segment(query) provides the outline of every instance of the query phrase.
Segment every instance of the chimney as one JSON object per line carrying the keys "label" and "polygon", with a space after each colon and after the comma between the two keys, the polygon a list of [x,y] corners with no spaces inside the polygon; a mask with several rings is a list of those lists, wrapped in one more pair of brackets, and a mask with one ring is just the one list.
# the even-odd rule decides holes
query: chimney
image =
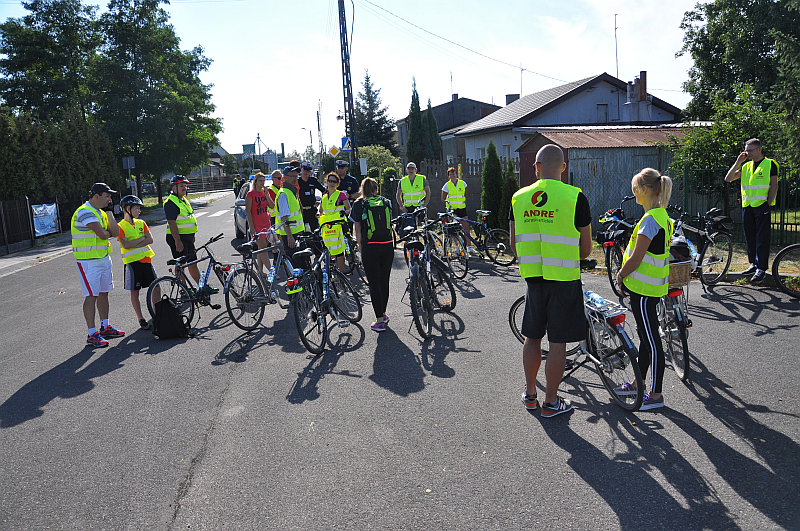
{"label": "chimney", "polygon": [[520,94],[507,94],[506,97],[506,105],[508,105],[513,102],[519,99],[520,98]]}
{"label": "chimney", "polygon": [[458,98],[458,94],[456,93],[457,94],[452,94],[452,101],[456,101]]}
{"label": "chimney", "polygon": [[647,82],[646,84],[647,75],[646,71],[640,71],[639,82],[639,88],[638,101],[647,101]]}

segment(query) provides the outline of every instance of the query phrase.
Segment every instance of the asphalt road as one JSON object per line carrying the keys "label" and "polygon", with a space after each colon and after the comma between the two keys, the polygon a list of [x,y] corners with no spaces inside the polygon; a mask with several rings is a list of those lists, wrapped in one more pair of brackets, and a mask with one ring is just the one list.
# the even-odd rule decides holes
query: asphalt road
{"label": "asphalt road", "polygon": [[[436,315],[433,339],[421,342],[412,325],[401,259],[397,252],[389,310],[390,330],[381,334],[370,331],[371,306],[358,326],[333,331],[324,355],[311,359],[297,338],[291,313],[269,306],[261,330],[248,336],[231,324],[224,310],[201,309],[196,338],[161,342],[137,326],[127,293],[121,288],[122,260],[114,255],[117,288],[111,293],[111,322],[129,333],[106,349],[86,348],[77,270],[69,253],[0,277],[0,529],[594,529],[799,529],[800,411],[798,404],[798,321],[800,302],[768,289],[723,284],[706,295],[695,282],[690,292],[692,382],[686,386],[667,368],[664,388],[666,409],[629,414],[614,406],[593,369],[582,369],[561,386],[576,408],[573,413],[546,420],[526,411],[519,400],[523,385],[521,346],[508,330],[507,308],[525,289],[516,271],[479,263],[459,286],[456,312]],[[232,194],[201,208],[199,244],[222,231],[233,237]],[[165,224],[153,225],[156,272],[166,274]],[[605,276],[584,274],[584,284],[606,296],[612,295]],[[213,244],[218,258],[234,260],[230,239]]]}

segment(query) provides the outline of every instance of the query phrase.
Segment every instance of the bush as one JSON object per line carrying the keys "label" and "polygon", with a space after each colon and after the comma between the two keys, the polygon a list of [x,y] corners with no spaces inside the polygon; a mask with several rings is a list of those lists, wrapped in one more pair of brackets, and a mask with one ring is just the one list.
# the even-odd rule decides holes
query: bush
{"label": "bush", "polygon": [[398,175],[398,170],[393,167],[386,167],[383,171],[382,175],[382,179],[380,185],[380,193],[381,195],[390,199],[392,198],[392,180],[396,180]]}

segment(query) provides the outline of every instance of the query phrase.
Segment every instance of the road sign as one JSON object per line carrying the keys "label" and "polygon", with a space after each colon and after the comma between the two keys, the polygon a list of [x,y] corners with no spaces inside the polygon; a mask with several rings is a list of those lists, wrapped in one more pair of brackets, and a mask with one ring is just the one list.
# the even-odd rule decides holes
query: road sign
{"label": "road sign", "polygon": [[329,151],[332,156],[336,157],[340,152],[340,151],[336,146],[332,146],[330,150]]}
{"label": "road sign", "polygon": [[352,144],[352,139],[349,137],[343,137],[342,140],[342,152],[351,152],[353,151]]}
{"label": "road sign", "polygon": [[123,169],[130,169],[135,168],[135,163],[134,158],[135,157],[132,156],[128,157],[122,157],[123,165]]}

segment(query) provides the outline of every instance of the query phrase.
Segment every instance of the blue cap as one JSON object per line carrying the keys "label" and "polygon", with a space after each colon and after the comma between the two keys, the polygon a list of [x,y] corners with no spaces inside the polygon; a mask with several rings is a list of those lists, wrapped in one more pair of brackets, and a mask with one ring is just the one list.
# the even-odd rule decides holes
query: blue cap
{"label": "blue cap", "polygon": [[337,160],[336,165],[338,168],[345,167],[349,167],[349,162],[346,160]]}
{"label": "blue cap", "polygon": [[299,169],[295,166],[292,166],[290,165],[283,168],[282,173],[284,176],[291,172],[297,172],[298,170]]}

